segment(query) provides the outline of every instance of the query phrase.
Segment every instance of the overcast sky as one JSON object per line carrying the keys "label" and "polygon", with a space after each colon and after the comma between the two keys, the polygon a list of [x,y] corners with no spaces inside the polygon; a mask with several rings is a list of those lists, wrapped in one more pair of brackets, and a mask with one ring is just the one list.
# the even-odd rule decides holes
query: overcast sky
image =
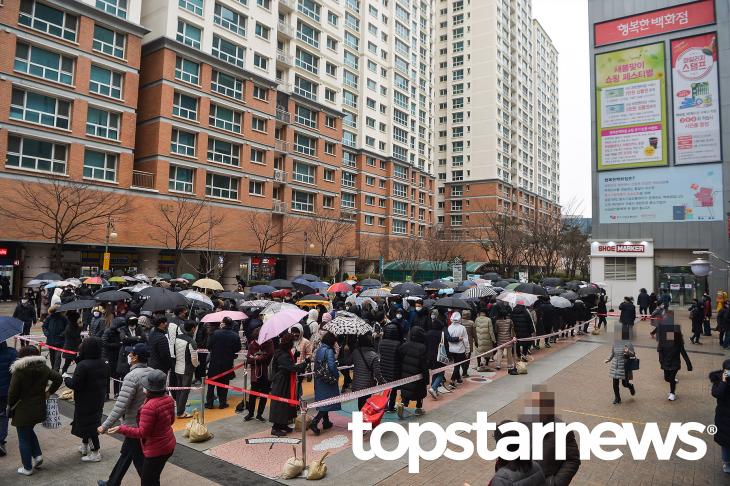
{"label": "overcast sky", "polygon": [[591,164],[589,40],[587,0],[533,0],[533,16],[542,24],[559,52],[560,141],[561,189],[561,204],[570,206],[572,201],[581,201],[581,213],[591,216]]}

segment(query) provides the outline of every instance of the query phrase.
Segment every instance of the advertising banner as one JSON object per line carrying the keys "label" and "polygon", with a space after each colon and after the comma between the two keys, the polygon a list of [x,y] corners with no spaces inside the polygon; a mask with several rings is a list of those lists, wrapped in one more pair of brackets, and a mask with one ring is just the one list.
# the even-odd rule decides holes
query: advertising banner
{"label": "advertising banner", "polygon": [[721,149],[719,88],[717,58],[717,33],[710,33],[671,41],[674,119],[675,162],[678,165],[721,161]]}
{"label": "advertising banner", "polygon": [[597,47],[615,43],[688,29],[715,23],[715,17],[714,0],[701,0],[699,1],[653,11],[600,23],[594,25],[594,43]]}
{"label": "advertising banner", "polygon": [[668,165],[666,122],[665,66],[664,43],[654,44],[596,55],[597,156],[598,170],[607,170]]}
{"label": "advertising banner", "polygon": [[599,174],[600,224],[696,221],[722,221],[724,217],[722,194],[722,164],[710,164],[701,166],[673,166],[661,170],[641,169]]}

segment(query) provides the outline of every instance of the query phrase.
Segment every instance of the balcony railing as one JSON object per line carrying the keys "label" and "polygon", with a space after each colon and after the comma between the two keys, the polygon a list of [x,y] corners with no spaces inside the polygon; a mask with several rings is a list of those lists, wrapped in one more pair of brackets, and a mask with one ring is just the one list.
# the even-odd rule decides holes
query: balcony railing
{"label": "balcony railing", "polygon": [[[277,25],[278,31],[285,35],[289,37],[293,37],[293,30],[291,26],[290,26],[286,23],[280,20],[279,20]],[[281,4],[281,0],[279,4],[280,6]]]}
{"label": "balcony railing", "polygon": [[132,187],[134,187],[155,190],[155,174],[147,172],[133,170],[132,172],[133,174]]}
{"label": "balcony railing", "polygon": [[282,51],[281,50],[277,50],[276,58],[278,63],[279,62],[290,66],[292,65],[292,58],[291,56],[286,54]]}
{"label": "balcony railing", "polygon": [[288,152],[289,150],[289,143],[285,141],[281,140],[275,140],[275,147],[276,151],[283,152]]}
{"label": "balcony railing", "polygon": [[274,200],[272,204],[272,212],[275,213],[280,214],[284,214],[286,211],[286,206],[283,201]]}
{"label": "balcony railing", "polygon": [[286,109],[286,108],[281,106],[277,106],[276,111],[276,119],[285,123],[290,123],[290,114]]}

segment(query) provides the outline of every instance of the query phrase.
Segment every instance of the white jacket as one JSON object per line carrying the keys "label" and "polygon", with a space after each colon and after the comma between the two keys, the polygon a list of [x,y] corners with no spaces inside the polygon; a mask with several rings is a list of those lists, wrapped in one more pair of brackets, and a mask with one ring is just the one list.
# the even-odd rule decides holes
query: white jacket
{"label": "white jacket", "polygon": [[189,347],[190,351],[191,361],[193,368],[197,367],[199,364],[198,354],[196,350],[193,346],[194,341],[190,342],[190,343],[184,339],[178,338],[174,340],[175,352],[175,373],[181,375],[185,373],[186,357],[186,347]]}
{"label": "white jacket", "polygon": [[458,342],[449,342],[448,345],[449,352],[454,353],[466,353],[469,348],[470,350],[469,339],[466,329],[460,321],[458,322],[453,322],[448,328],[448,332],[451,338],[458,338],[463,337],[463,340]]}

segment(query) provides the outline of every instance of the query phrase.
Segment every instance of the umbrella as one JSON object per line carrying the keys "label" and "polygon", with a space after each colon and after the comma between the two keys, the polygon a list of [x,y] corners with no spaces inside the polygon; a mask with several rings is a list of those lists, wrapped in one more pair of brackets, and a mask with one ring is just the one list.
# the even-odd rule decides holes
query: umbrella
{"label": "umbrella", "polygon": [[102,292],[95,295],[95,300],[101,302],[114,302],[126,300],[131,300],[132,296],[128,293],[123,291],[115,290],[108,291]]}
{"label": "umbrella", "polygon": [[85,299],[79,299],[61,305],[57,310],[60,311],[78,310],[85,309],[89,309],[97,305],[97,303],[95,300]]}
{"label": "umbrella", "polygon": [[547,277],[542,279],[541,284],[544,286],[556,287],[561,286],[564,284],[564,280],[562,278],[554,277]]}
{"label": "umbrella", "polygon": [[455,290],[452,288],[448,288],[444,289],[441,289],[438,291],[438,295],[450,295],[454,294]]}
{"label": "umbrella", "polygon": [[0,316],[0,342],[3,342],[10,338],[22,334],[24,322],[16,318],[7,316]]}
{"label": "umbrella", "polygon": [[288,280],[280,279],[275,279],[270,282],[269,285],[276,288],[277,289],[289,289],[293,288],[292,282]]}
{"label": "umbrella", "polygon": [[600,287],[596,286],[593,284],[588,284],[587,286],[583,287],[581,287],[578,291],[578,295],[581,297],[598,294],[600,293]]}
{"label": "umbrella", "polygon": [[44,272],[34,277],[35,280],[46,281],[48,282],[53,281],[58,281],[62,280],[62,278],[59,274],[52,272]]}
{"label": "umbrella", "polygon": [[48,281],[33,279],[26,284],[26,287],[37,287],[45,285],[49,282]]}
{"label": "umbrella", "polygon": [[143,282],[141,283],[135,284],[134,286],[126,287],[122,288],[121,290],[132,293],[137,293],[146,288],[152,287],[148,284]]}
{"label": "umbrella", "polygon": [[163,291],[166,290],[161,287],[148,286],[138,291],[141,296],[149,297],[151,296],[158,295],[162,295]]}
{"label": "umbrella", "polygon": [[188,289],[189,290],[185,290],[178,292],[190,301],[199,302],[197,303],[202,303],[212,308],[214,307],[212,300],[205,294]]}
{"label": "umbrella", "polygon": [[463,292],[470,288],[471,288],[477,285],[476,281],[466,280],[462,282],[461,282],[457,288],[456,289],[457,292]]}
{"label": "umbrella", "polygon": [[288,303],[282,302],[275,302],[269,301],[268,305],[265,308],[261,313],[264,315],[272,315],[283,311],[292,310],[301,310],[296,305]]}
{"label": "umbrella", "polygon": [[434,281],[429,283],[429,284],[424,285],[424,289],[427,290],[439,290],[449,288],[454,288],[450,284],[442,280],[434,280]]}
{"label": "umbrella", "polygon": [[180,278],[190,281],[192,281],[196,280],[196,277],[189,273],[185,273],[181,275]]}
{"label": "umbrella", "polygon": [[317,276],[310,274],[303,274],[296,277],[295,276],[295,280],[304,280],[310,282],[315,282],[321,280]]}
{"label": "umbrella", "polygon": [[363,335],[372,332],[373,328],[364,320],[352,313],[345,311],[340,311],[333,320],[323,326],[324,329],[329,331],[336,335]]}
{"label": "umbrella", "polygon": [[507,290],[513,290],[521,284],[517,282],[512,282],[514,283],[510,283],[504,288]]}
{"label": "umbrella", "polygon": [[562,286],[565,288],[577,292],[583,283],[583,282],[575,280],[567,282]]}
{"label": "umbrella", "polygon": [[273,301],[265,300],[253,300],[251,301],[246,301],[239,303],[240,307],[245,308],[265,308],[273,304]]}
{"label": "umbrella", "polygon": [[554,296],[550,297],[550,302],[554,307],[559,308],[568,308],[572,306],[572,304],[569,300],[559,296]]}
{"label": "umbrella", "polygon": [[126,280],[122,277],[115,276],[108,279],[108,281],[112,283],[126,283]]}
{"label": "umbrella", "polygon": [[268,285],[256,285],[250,289],[250,292],[260,294],[270,294],[275,291],[277,289],[273,287]]}
{"label": "umbrella", "polygon": [[236,301],[245,299],[244,295],[238,292],[224,291],[225,292],[220,292],[216,294],[216,298],[225,299],[236,300]]}
{"label": "umbrella", "polygon": [[79,287],[82,285],[82,281],[80,279],[76,278],[70,278],[65,281],[70,285],[74,287]]}
{"label": "umbrella", "polygon": [[310,282],[302,280],[296,280],[292,282],[293,288],[306,294],[314,293],[318,291],[314,286],[310,285]]}
{"label": "umbrella", "polygon": [[150,282],[150,279],[144,274],[140,274],[142,273],[138,274],[135,274],[133,278],[138,281],[146,282]]}
{"label": "umbrella", "polygon": [[192,286],[194,287],[212,290],[216,291],[220,291],[224,290],[223,286],[219,282],[212,279],[207,278],[203,278],[193,282]]}
{"label": "umbrella", "polygon": [[573,301],[577,300],[579,297],[577,293],[571,290],[568,290],[568,291],[561,293],[560,296],[572,302]]}
{"label": "umbrella", "polygon": [[149,297],[140,310],[153,312],[169,310],[174,310],[181,307],[188,307],[188,302],[185,297],[180,293],[164,289],[160,289],[159,291]]}
{"label": "umbrella", "polygon": [[200,321],[205,323],[210,322],[222,322],[223,319],[227,317],[235,321],[240,321],[248,319],[248,317],[245,313],[238,311],[221,311],[205,315]]}
{"label": "umbrella", "polygon": [[363,291],[359,294],[359,297],[365,297],[369,298],[376,297],[389,297],[392,295],[390,290],[383,288],[370,288]]}
{"label": "umbrella", "polygon": [[340,292],[345,293],[353,291],[353,287],[350,285],[344,282],[340,282],[334,284],[330,286],[327,290],[328,293],[333,293]]}
{"label": "umbrella", "polygon": [[564,292],[564,289],[563,289],[556,287],[552,287],[554,288],[548,288],[547,291],[548,295],[553,296],[558,296]]}
{"label": "umbrella", "polygon": [[300,300],[301,301],[329,301],[328,297],[317,294],[311,294],[303,296]]}
{"label": "umbrella", "polygon": [[358,285],[364,288],[367,287],[378,287],[376,288],[382,287],[382,283],[379,280],[370,278],[372,279],[365,279],[361,281],[360,281]]}
{"label": "umbrella", "polygon": [[104,285],[104,280],[99,276],[94,276],[96,277],[92,277],[86,278],[83,282],[84,284],[89,285]]}
{"label": "umbrella", "polygon": [[352,295],[348,296],[345,302],[348,303],[353,303],[358,306],[362,306],[363,303],[369,303],[375,311],[378,309],[377,303],[369,297],[363,297],[362,294],[358,295]]}
{"label": "umbrella", "polygon": [[505,291],[496,298],[499,300],[507,303],[513,307],[519,304],[527,306],[533,305],[539,298],[535,295],[511,291]]}
{"label": "umbrella", "polygon": [[157,275],[157,279],[166,280],[168,280],[172,278],[172,276],[168,273],[160,273]]}
{"label": "umbrella", "polygon": [[515,290],[519,292],[527,293],[535,295],[547,295],[547,292],[545,288],[539,285],[531,283],[523,283],[516,285]]}
{"label": "umbrella", "polygon": [[353,286],[357,284],[357,282],[356,280],[348,279],[350,280],[345,280],[344,282],[350,285],[354,285]]}
{"label": "umbrella", "polygon": [[484,285],[477,285],[479,286],[472,287],[463,292],[462,297],[466,299],[467,298],[479,298],[498,295],[491,287]]}
{"label": "umbrella", "polygon": [[124,275],[120,278],[122,278],[126,281],[124,282],[135,282],[138,280],[133,277],[125,275]]}
{"label": "umbrella", "polygon": [[496,287],[506,288],[511,282],[510,282],[506,280],[498,280],[500,281],[493,282],[493,286]]}
{"label": "umbrella", "polygon": [[326,291],[326,290],[330,285],[329,283],[319,281],[321,282],[309,282],[309,286],[313,288],[317,291]]}
{"label": "umbrella", "polygon": [[261,328],[257,342],[262,343],[277,336],[290,328],[304,317],[308,315],[306,311],[295,309],[286,309],[275,314],[268,318]]}
{"label": "umbrella", "polygon": [[284,298],[292,294],[290,289],[281,289],[276,291],[271,294],[272,298]]}
{"label": "umbrella", "polygon": [[399,284],[391,289],[391,293],[397,295],[413,295],[422,296],[426,295],[424,288],[416,283],[407,282],[405,283]]}
{"label": "umbrella", "polygon": [[66,287],[71,285],[68,281],[62,280],[64,281],[54,281],[47,284],[44,288],[46,289],[61,288]]}
{"label": "umbrella", "polygon": [[493,281],[491,282],[501,281],[502,279],[501,275],[495,272],[489,272],[482,275],[482,279]]}
{"label": "umbrella", "polygon": [[442,307],[456,309],[471,309],[470,305],[462,299],[451,297],[445,297],[437,300],[433,305],[435,307]]}

